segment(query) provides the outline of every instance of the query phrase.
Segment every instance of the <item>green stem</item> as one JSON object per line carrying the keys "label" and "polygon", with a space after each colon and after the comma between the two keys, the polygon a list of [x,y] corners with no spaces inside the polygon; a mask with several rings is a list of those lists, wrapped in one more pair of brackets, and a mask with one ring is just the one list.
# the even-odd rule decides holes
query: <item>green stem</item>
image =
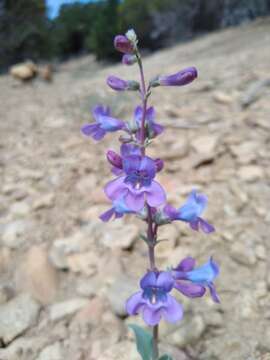
{"label": "green stem", "polygon": [[[141,144],[141,153],[143,157],[145,154],[145,135],[146,137],[145,124],[147,107],[147,103],[148,97],[146,87],[143,67],[141,59],[139,52],[136,54],[139,67],[140,74],[141,80],[141,86],[142,108],[142,119],[140,132]],[[148,251],[150,266],[150,270],[155,271],[156,270],[155,259],[155,250],[157,231],[157,226],[153,222],[151,208],[147,203],[147,222],[148,226],[147,230],[148,246]],[[158,325],[153,327],[153,360],[158,360],[159,355],[158,344]]]}

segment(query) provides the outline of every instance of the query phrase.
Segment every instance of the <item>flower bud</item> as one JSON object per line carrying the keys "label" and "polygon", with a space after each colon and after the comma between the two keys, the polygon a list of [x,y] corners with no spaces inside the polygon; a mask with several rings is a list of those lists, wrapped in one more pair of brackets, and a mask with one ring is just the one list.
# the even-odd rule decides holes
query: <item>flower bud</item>
{"label": "flower bud", "polygon": [[134,46],[133,44],[126,36],[122,35],[117,35],[114,39],[114,45],[115,49],[123,53],[132,53],[134,50]]}
{"label": "flower bud", "polygon": [[117,77],[113,76],[109,76],[107,79],[107,83],[109,87],[110,87],[114,90],[119,91],[124,91],[128,89],[128,82]]}
{"label": "flower bud", "polygon": [[108,86],[117,91],[126,91],[124,90],[134,91],[139,90],[140,86],[138,82],[131,80],[129,80],[127,81],[112,75],[107,78],[107,82]]}
{"label": "flower bud", "polygon": [[137,59],[135,55],[128,54],[124,54],[122,58],[122,64],[127,65],[132,65],[137,62]]}
{"label": "flower bud", "polygon": [[137,36],[134,30],[135,29],[129,29],[126,33],[125,35],[128,40],[133,44],[135,45],[137,42]]}
{"label": "flower bud", "polygon": [[164,166],[164,162],[163,160],[158,158],[158,159],[153,160],[155,161],[156,169],[157,173],[158,172],[162,170]]}
{"label": "flower bud", "polygon": [[195,67],[189,67],[175,74],[167,76],[159,76],[158,81],[161,86],[181,86],[186,85],[192,82],[198,76],[197,71]]}
{"label": "flower bud", "polygon": [[110,164],[117,168],[122,169],[123,165],[122,162],[122,158],[117,153],[112,150],[108,150],[106,155],[108,160]]}
{"label": "flower bud", "polygon": [[154,222],[158,225],[159,225],[159,226],[168,224],[172,222],[170,218],[161,210],[158,210],[155,214],[153,218]]}
{"label": "flower bud", "polygon": [[140,84],[136,81],[131,80],[127,82],[128,84],[127,90],[134,91],[136,91],[140,89]]}

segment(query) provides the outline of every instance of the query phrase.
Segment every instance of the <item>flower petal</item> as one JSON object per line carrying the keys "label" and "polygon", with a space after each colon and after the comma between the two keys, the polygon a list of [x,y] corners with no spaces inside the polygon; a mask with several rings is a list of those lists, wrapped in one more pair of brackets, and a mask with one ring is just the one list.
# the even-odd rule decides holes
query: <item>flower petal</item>
{"label": "flower petal", "polygon": [[142,116],[142,108],[141,106],[137,106],[135,109],[134,114],[134,118],[137,124],[140,125]]}
{"label": "flower petal", "polygon": [[106,134],[106,131],[100,128],[92,135],[92,136],[94,140],[98,141],[102,139]]}
{"label": "flower petal", "polygon": [[185,221],[190,222],[196,221],[197,217],[201,215],[207,205],[207,198],[205,195],[197,193],[194,189],[189,196],[186,202],[183,206],[179,208],[179,215],[178,219],[181,220]]}
{"label": "flower petal", "polygon": [[144,194],[143,192],[139,193],[135,191],[133,193],[133,191],[129,189],[127,194],[125,197],[125,202],[128,207],[131,210],[135,212],[139,212],[144,206],[145,202],[144,198]]}
{"label": "flower petal", "polygon": [[199,226],[203,232],[207,234],[215,231],[215,230],[214,226],[213,226],[203,219],[202,218],[198,218],[199,222]]}
{"label": "flower petal", "polygon": [[156,114],[155,110],[153,106],[152,106],[148,108],[146,112],[146,120],[150,123],[154,122],[156,115]]}
{"label": "flower petal", "polygon": [[178,213],[177,209],[172,206],[173,205],[167,204],[166,204],[163,209],[164,214],[171,220],[173,220],[177,219]]}
{"label": "flower petal", "polygon": [[139,147],[135,145],[129,144],[122,144],[120,150],[122,157],[126,157],[132,155],[141,155],[141,151]]}
{"label": "flower petal", "polygon": [[92,110],[92,114],[96,121],[98,121],[99,116],[109,116],[110,114],[110,108],[107,106],[100,105],[96,105]]}
{"label": "flower petal", "polygon": [[144,189],[147,189],[146,194],[146,200],[149,206],[154,207],[160,206],[161,205],[166,202],[166,194],[164,190],[161,185],[158,182],[154,181],[153,180],[150,186],[150,187]]}
{"label": "flower petal", "polygon": [[195,283],[198,283],[204,285],[204,284],[208,284],[213,281],[218,274],[219,273],[219,269],[218,265],[214,262],[212,258],[210,258],[208,262],[201,266],[196,268],[193,270],[186,273],[186,278],[191,281]]}
{"label": "flower petal", "polygon": [[163,315],[165,320],[171,323],[173,323],[179,321],[183,316],[183,309],[181,304],[177,302],[175,298],[172,296],[168,294],[167,297],[167,301],[166,308],[165,306],[162,310],[162,315]]}
{"label": "flower petal", "polygon": [[144,305],[145,301],[142,296],[143,293],[140,291],[134,294],[130,297],[128,299],[126,302],[126,310],[129,315],[133,315],[137,314],[141,306]]}
{"label": "flower petal", "polygon": [[161,318],[162,311],[160,310],[156,310],[153,308],[147,305],[145,305],[145,307],[143,309],[143,318],[146,324],[150,326],[154,326],[158,324],[160,322]]}
{"label": "flower petal", "polygon": [[111,208],[99,216],[99,217],[103,222],[107,222],[111,219],[114,214],[114,209],[113,207]]}
{"label": "flower petal", "polygon": [[99,116],[98,121],[102,129],[108,132],[114,132],[124,128],[125,127],[125,123],[121,120],[112,117],[106,116]]}
{"label": "flower petal", "polygon": [[216,291],[215,286],[211,281],[208,285],[210,292],[212,298],[214,302],[219,303],[220,303],[220,300],[218,296]]}
{"label": "flower petal", "polygon": [[111,181],[105,186],[104,191],[108,198],[112,200],[116,200],[120,195],[123,195],[124,196],[128,191],[124,182],[125,177],[123,176],[120,177]]}
{"label": "flower petal", "polygon": [[193,270],[194,267],[196,262],[194,258],[190,257],[186,257],[186,258],[182,260],[174,270],[182,271],[185,272]]}
{"label": "flower petal", "polygon": [[169,292],[173,288],[174,282],[172,275],[170,271],[162,271],[158,276],[156,284],[156,286],[162,288],[164,291]]}
{"label": "flower petal", "polygon": [[156,287],[157,281],[157,274],[153,271],[148,271],[141,280],[140,283],[141,288],[144,289],[148,287]]}
{"label": "flower petal", "polygon": [[187,283],[189,282],[183,281],[179,281],[179,280],[174,282],[174,288],[181,292],[184,295],[190,298],[202,297],[205,293],[206,290],[204,286],[197,284]]}
{"label": "flower petal", "polygon": [[92,124],[86,124],[81,127],[81,132],[86,136],[92,136],[99,128],[99,124],[94,123]]}

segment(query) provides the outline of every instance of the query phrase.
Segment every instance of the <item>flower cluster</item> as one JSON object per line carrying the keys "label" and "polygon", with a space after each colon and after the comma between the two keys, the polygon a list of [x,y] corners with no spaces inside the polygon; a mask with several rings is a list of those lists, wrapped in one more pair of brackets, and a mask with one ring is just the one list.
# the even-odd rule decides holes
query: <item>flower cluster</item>
{"label": "flower cluster", "polygon": [[148,99],[153,88],[160,86],[184,86],[196,79],[198,75],[195,67],[189,67],[169,76],[160,75],[150,81],[146,86],[141,58],[138,48],[138,41],[134,30],[130,30],[124,35],[115,36],[114,43],[115,48],[123,54],[122,63],[129,66],[134,64],[138,65],[140,73],[140,82],[122,79],[115,76],[108,76],[107,85],[115,91],[138,91],[142,102],[135,107],[132,119],[127,121],[113,117],[109,108],[101,105],[96,106],[92,112],[94,122],[83,126],[81,130],[84,135],[99,141],[108,133],[119,131],[124,133],[119,137],[121,144],[119,153],[111,149],[107,151],[106,157],[111,167],[111,172],[115,177],[107,183],[104,189],[106,195],[111,204],[109,209],[99,216],[105,223],[113,218],[118,219],[127,214],[134,214],[147,223],[147,231],[144,237],[148,247],[150,267],[139,283],[141,290],[132,295],[127,301],[126,308],[128,314],[133,315],[141,313],[145,322],[150,326],[157,326],[162,318],[169,322],[179,321],[183,315],[182,305],[171,294],[173,289],[190,298],[202,297],[208,288],[213,301],[220,302],[215,289],[214,280],[219,272],[219,267],[212,257],[203,266],[195,267],[195,260],[190,257],[185,258],[176,267],[172,267],[165,271],[159,270],[156,265],[154,251],[159,242],[157,239],[159,227],[177,221],[188,223],[191,229],[209,234],[216,229],[201,216],[207,207],[207,196],[194,189],[183,205],[177,208],[167,203],[166,191],[156,179],[156,174],[163,169],[164,164],[161,158],[152,158],[146,155],[146,151],[152,140],[156,138],[164,132],[164,127],[156,121],[156,113],[154,108],[148,105]]}

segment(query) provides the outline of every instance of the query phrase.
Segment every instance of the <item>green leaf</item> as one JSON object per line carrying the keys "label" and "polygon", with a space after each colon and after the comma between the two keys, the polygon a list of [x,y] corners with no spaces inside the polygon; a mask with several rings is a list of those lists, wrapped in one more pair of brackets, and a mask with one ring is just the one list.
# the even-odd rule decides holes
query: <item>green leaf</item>
{"label": "green leaf", "polygon": [[128,325],[134,332],[136,339],[137,350],[141,356],[142,360],[151,360],[152,358],[152,344],[153,338],[151,334],[150,333],[139,326],[134,324],[130,324],[132,325]]}
{"label": "green leaf", "polygon": [[169,355],[165,354],[158,359],[159,360],[173,360],[173,358]]}

